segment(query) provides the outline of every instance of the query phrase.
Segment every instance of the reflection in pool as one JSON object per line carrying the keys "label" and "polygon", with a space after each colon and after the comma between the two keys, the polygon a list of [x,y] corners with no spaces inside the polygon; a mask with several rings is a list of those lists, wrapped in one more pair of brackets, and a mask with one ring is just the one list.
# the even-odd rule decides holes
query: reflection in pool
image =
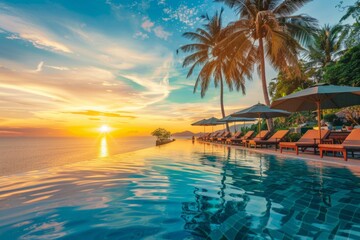
{"label": "reflection in pool", "polygon": [[310,238],[324,239],[342,237],[349,239],[360,239],[360,171],[298,160],[280,159],[270,155],[263,155],[225,147],[180,140],[170,144],[125,154],[53,168],[0,178],[0,239],[51,239],[55,238],[68,239],[139,239],[143,238],[162,239],[271,239]]}

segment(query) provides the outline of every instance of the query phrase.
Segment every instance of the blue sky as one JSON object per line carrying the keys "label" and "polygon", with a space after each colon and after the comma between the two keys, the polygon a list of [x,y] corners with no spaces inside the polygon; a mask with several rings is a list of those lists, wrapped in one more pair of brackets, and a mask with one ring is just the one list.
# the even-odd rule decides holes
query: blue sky
{"label": "blue sky", "polygon": [[[18,129],[37,128],[44,132],[55,134],[63,129],[92,128],[102,124],[110,124],[119,130],[122,135],[142,134],[157,126],[164,126],[176,130],[188,129],[190,122],[200,118],[220,115],[218,89],[211,88],[202,100],[198,94],[192,94],[194,78],[185,79],[186,70],[181,67],[183,56],[176,54],[176,48],[188,42],[180,35],[201,25],[201,15],[207,13],[212,14],[224,5],[208,0],[201,1],[167,0],[55,0],[6,0],[0,2],[0,133],[16,133]],[[263,100],[259,78],[255,73],[253,82],[248,82],[246,96],[236,92],[226,94],[225,99],[227,114]],[[344,13],[335,7],[339,1],[333,0],[316,0],[302,8],[300,12],[318,18],[320,25],[327,23],[335,24]],[[232,10],[225,8],[225,22],[233,21],[235,16]],[[275,72],[268,68],[267,75],[269,80],[276,76]],[[348,0],[349,5],[354,1]]]}

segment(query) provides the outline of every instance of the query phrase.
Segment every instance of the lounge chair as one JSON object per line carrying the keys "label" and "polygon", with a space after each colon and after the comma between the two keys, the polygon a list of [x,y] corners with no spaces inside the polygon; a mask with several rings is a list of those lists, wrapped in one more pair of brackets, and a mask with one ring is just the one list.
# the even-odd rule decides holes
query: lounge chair
{"label": "lounge chair", "polygon": [[216,132],[211,132],[213,133],[209,133],[211,134],[207,136],[204,140],[206,141],[210,141],[211,137],[212,139],[213,137],[218,135],[220,133]]}
{"label": "lounge chair", "polygon": [[289,132],[289,130],[280,130],[278,131],[272,135],[269,139],[265,140],[256,140],[258,139],[251,140],[249,141],[248,146],[253,146],[256,148],[259,144],[261,148],[264,144],[266,147],[270,145],[275,145],[275,149],[277,149],[277,147],[280,141],[282,141]]}
{"label": "lounge chair", "polygon": [[212,140],[214,141],[219,141],[219,139],[220,139],[228,132],[224,131],[221,131],[220,134],[217,135],[215,139]]}
{"label": "lounge chair", "polygon": [[226,139],[225,142],[227,144],[231,144],[231,142],[235,139],[239,139],[242,133],[243,132],[239,131],[232,136]]}
{"label": "lounge chair", "polygon": [[209,137],[211,133],[206,133],[202,134],[202,135],[198,137],[198,140],[204,140],[208,137]]}
{"label": "lounge chair", "polygon": [[267,130],[262,130],[264,131],[260,131],[260,133],[258,133],[255,137],[251,139],[243,140],[242,143],[245,147],[249,147],[248,143],[251,141],[260,140],[265,140],[268,136],[270,132]]}
{"label": "lounge chair", "polygon": [[319,144],[318,146],[320,153],[321,158],[323,157],[323,153],[328,151],[337,152],[341,152],[343,155],[345,162],[348,159],[347,154],[348,151],[354,152],[355,151],[360,151],[360,129],[353,129],[349,135],[346,138],[342,144]]}
{"label": "lounge chair", "polygon": [[219,136],[217,140],[222,143],[225,143],[226,139],[230,137],[231,137],[231,133],[227,131],[225,131],[223,135],[220,137]]}
{"label": "lounge chair", "polygon": [[[283,150],[284,149],[293,149],[295,150],[297,155],[299,154],[299,149],[301,149],[305,150],[305,149],[310,147],[314,148],[314,153],[316,153],[316,147],[317,149],[319,142],[320,144],[319,138],[319,134],[318,130],[309,130],[296,142],[281,142],[279,143],[280,149],[281,154]],[[322,135],[321,141],[322,141],[327,138],[331,131],[327,130],[321,130],[321,137]]]}
{"label": "lounge chair", "polygon": [[249,139],[253,136],[254,132],[255,131],[248,131],[244,136],[240,138],[236,138],[231,141],[231,143],[236,144],[241,144],[244,140],[248,140]]}
{"label": "lounge chair", "polygon": [[217,132],[212,136],[208,139],[211,141],[213,141],[217,139],[217,137],[223,134],[222,130],[221,132]]}

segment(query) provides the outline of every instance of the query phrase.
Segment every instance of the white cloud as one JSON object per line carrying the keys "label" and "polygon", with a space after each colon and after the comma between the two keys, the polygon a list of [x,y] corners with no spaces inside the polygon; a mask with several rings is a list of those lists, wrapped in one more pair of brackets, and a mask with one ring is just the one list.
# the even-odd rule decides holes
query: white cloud
{"label": "white cloud", "polygon": [[143,24],[142,22],[141,26],[145,31],[150,32],[151,32],[151,31],[154,26],[154,22],[151,22],[148,18],[144,18],[143,20]]}
{"label": "white cloud", "polygon": [[122,6],[123,5],[115,3],[111,0],[106,0],[105,3],[106,4],[110,6],[114,9],[120,9]]}
{"label": "white cloud", "polygon": [[154,34],[158,37],[162,39],[167,40],[169,36],[173,35],[171,33],[164,30],[161,26],[158,26],[154,28]]}
{"label": "white cloud", "polygon": [[192,7],[192,8],[182,4],[176,9],[173,9],[169,7],[163,9],[164,13],[168,15],[168,16],[169,17],[162,19],[166,21],[173,20],[177,20],[187,25],[188,26],[193,26],[198,23],[201,19],[197,16],[198,14],[198,9],[201,9],[201,6],[196,7]]}
{"label": "white cloud", "polygon": [[45,67],[61,71],[66,71],[70,70],[70,68],[61,66],[57,66],[45,65]]}
{"label": "white cloud", "polygon": [[142,39],[143,40],[149,38],[148,34],[144,33],[140,31],[137,32],[132,36],[137,39]]}
{"label": "white cloud", "polygon": [[43,68],[48,68],[60,71],[64,71],[71,70],[68,67],[58,66],[45,65],[45,63],[46,62],[42,61],[36,66],[38,67],[34,70],[28,71],[34,73],[39,73],[43,71],[45,69]]}
{"label": "white cloud", "polygon": [[10,8],[0,5],[0,29],[7,32],[12,34],[6,38],[14,40],[17,39],[22,39],[31,43],[37,48],[49,50],[57,52],[72,53],[71,49],[59,41],[53,36],[45,29],[31,23],[31,19],[23,19],[17,16],[16,13],[12,13]]}
{"label": "white cloud", "polygon": [[38,65],[36,70],[33,72],[41,72],[43,67],[44,63],[42,60]]}
{"label": "white cloud", "polygon": [[[155,26],[155,23],[151,21],[148,17],[144,17],[141,25],[142,29],[143,29],[148,32],[152,32],[159,38],[166,40],[172,35],[171,33],[164,30],[162,26]],[[145,35],[138,31],[138,32],[135,33],[134,37],[144,39],[149,37],[147,34]]]}
{"label": "white cloud", "polygon": [[[138,96],[137,100],[145,103],[145,106],[160,102],[166,99],[174,88],[171,87],[169,83],[169,73],[171,69],[173,60],[173,56],[169,56],[164,61],[162,65],[156,68],[152,76],[143,76],[135,73],[131,74],[124,74],[123,77],[128,79],[141,86],[147,90],[136,95]],[[135,106],[129,106],[126,110],[133,110],[139,108]],[[147,99],[146,104],[143,100]]]}

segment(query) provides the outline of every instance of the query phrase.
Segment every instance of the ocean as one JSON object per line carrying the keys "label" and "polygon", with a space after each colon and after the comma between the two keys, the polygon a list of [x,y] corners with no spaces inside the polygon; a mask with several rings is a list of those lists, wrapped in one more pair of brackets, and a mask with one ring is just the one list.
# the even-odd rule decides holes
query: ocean
{"label": "ocean", "polygon": [[0,176],[4,176],[39,170],[51,167],[61,166],[72,163],[100,158],[106,158],[118,154],[155,146],[155,138],[150,136],[148,137],[139,137],[113,138],[109,137],[95,138],[0,138]]}

